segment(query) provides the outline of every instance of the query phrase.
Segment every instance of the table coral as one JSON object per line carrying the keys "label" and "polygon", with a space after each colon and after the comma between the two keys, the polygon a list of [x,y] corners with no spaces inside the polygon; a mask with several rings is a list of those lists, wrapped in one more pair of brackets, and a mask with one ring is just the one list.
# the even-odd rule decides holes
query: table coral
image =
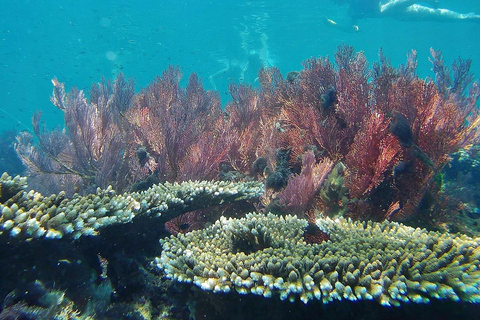
{"label": "table coral", "polygon": [[317,220],[318,227],[329,235],[330,240],[317,244],[307,244],[304,240],[303,230],[308,221],[292,216],[281,216],[251,213],[241,219],[230,219],[222,218],[209,228],[160,240],[164,250],[154,263],[166,273],[166,277],[182,282],[193,283],[205,290],[227,293],[234,290],[242,294],[252,293],[266,297],[276,296],[293,301],[298,297],[305,303],[317,298],[325,303],[335,300],[375,300],[384,305],[398,305],[402,302],[426,303],[433,299],[449,299],[455,301],[480,302],[480,239],[416,229],[395,222],[354,222],[343,218],[334,220],[327,218]]}
{"label": "table coral", "polygon": [[16,238],[28,240],[41,237],[54,238],[61,238],[66,235],[76,239],[84,235],[96,235],[100,229],[109,225],[126,223],[130,222],[137,216],[147,216],[153,218],[171,219],[185,212],[216,205],[259,197],[263,191],[263,184],[256,182],[238,182],[188,181],[180,183],[167,183],[155,185],[146,191],[118,194],[110,187],[106,189],[98,188],[96,193],[85,196],[75,195],[72,199],[68,199],[63,191],[56,195],[45,196],[33,190],[29,191],[24,190],[26,186],[26,179],[19,177],[12,178],[5,174],[0,179],[0,190],[4,190],[3,194],[9,194],[9,197],[0,203],[0,234],[7,233]]}

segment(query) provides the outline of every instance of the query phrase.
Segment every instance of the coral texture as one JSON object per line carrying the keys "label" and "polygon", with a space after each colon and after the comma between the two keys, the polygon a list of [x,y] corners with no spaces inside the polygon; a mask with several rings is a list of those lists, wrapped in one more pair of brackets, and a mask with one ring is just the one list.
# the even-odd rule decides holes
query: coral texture
{"label": "coral texture", "polygon": [[[12,178],[4,173],[0,180],[0,190],[12,196],[0,203],[0,234],[7,232],[14,237],[29,239],[42,237],[53,238],[60,238],[67,234],[76,239],[83,235],[96,235],[99,229],[109,225],[130,222],[137,216],[161,217],[168,220],[186,212],[215,205],[259,197],[263,191],[263,184],[256,182],[224,182],[190,181],[180,183],[167,183],[155,185],[143,192],[116,194],[112,188],[102,189],[98,188],[96,193],[85,196],[75,195],[72,199],[68,199],[63,192],[46,197],[33,190],[28,192],[23,190],[26,184],[26,179],[19,177]],[[13,189],[19,192],[13,194]]]}
{"label": "coral texture", "polygon": [[428,303],[432,298],[471,302],[480,302],[480,239],[426,231],[422,229],[416,229],[392,222],[353,222],[344,218],[335,220],[328,218],[316,220],[319,228],[328,234],[331,239],[320,244],[306,244],[302,229],[307,226],[307,221],[293,216],[281,216],[252,213],[241,219],[230,219],[222,218],[209,228],[184,235],[172,236],[161,241],[163,248],[162,256],[155,259],[156,265],[165,271],[168,278],[183,282],[192,282],[203,289],[226,293],[235,290],[242,294],[252,293],[266,297],[276,296],[293,301],[298,297],[305,303],[314,298],[325,302],[345,299],[354,300],[373,299],[384,305],[398,305],[402,302]]}

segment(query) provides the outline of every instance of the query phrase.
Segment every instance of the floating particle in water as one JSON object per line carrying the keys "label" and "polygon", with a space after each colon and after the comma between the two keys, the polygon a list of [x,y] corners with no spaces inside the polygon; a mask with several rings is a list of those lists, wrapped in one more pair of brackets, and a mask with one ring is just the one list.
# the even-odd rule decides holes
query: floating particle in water
{"label": "floating particle in water", "polygon": [[102,17],[100,20],[100,25],[103,27],[107,27],[107,28],[111,26],[111,19],[106,17]]}
{"label": "floating particle in water", "polygon": [[111,51],[107,51],[106,54],[106,58],[110,61],[115,61],[117,58],[117,54],[115,52]]}

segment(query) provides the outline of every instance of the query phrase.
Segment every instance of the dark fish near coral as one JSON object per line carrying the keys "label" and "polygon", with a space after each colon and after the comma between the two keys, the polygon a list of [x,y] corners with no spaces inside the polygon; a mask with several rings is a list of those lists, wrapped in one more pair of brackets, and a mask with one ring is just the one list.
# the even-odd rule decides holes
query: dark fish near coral
{"label": "dark fish near coral", "polygon": [[435,165],[428,155],[424,152],[414,143],[413,134],[412,130],[407,118],[399,112],[395,111],[392,115],[392,120],[390,124],[390,131],[396,136],[399,141],[401,146],[410,150],[411,154],[416,158],[429,167],[434,171],[436,171]]}
{"label": "dark fish near coral", "polygon": [[253,173],[258,174],[260,174],[264,172],[266,167],[267,167],[267,159],[264,157],[258,157],[254,162],[252,166],[252,169]]}
{"label": "dark fish near coral", "polygon": [[394,175],[397,179],[401,177],[401,175],[413,172],[414,168],[413,163],[413,161],[401,161],[396,165],[395,165],[393,169],[393,173]]}
{"label": "dark fish near coral", "polygon": [[390,124],[390,130],[398,139],[402,147],[409,147],[414,144],[413,139],[413,133],[410,125],[406,117],[402,114],[398,112],[394,112],[392,116],[392,120]]}
{"label": "dark fish near coral", "polygon": [[288,73],[286,77],[286,80],[291,83],[295,82],[298,77],[300,73],[301,72],[296,71],[292,71]]}
{"label": "dark fish near coral", "polygon": [[309,222],[308,221],[308,225],[305,227],[304,234],[304,239],[307,244],[319,244],[325,241],[326,241],[330,240],[330,236],[326,233],[321,230],[320,229],[315,223]]}
{"label": "dark fish near coral", "polygon": [[330,87],[322,94],[320,98],[321,100],[321,104],[320,106],[322,110],[326,112],[330,111],[333,107],[333,106],[337,101],[337,92],[335,88],[331,87]]}
{"label": "dark fish near coral", "polygon": [[278,191],[282,189],[286,184],[287,180],[280,172],[276,171],[272,171],[267,177],[265,183],[266,188],[268,189],[272,189],[276,191]]}
{"label": "dark fish near coral", "polygon": [[143,145],[136,150],[136,156],[141,166],[144,167],[148,161],[150,157],[149,153]]}

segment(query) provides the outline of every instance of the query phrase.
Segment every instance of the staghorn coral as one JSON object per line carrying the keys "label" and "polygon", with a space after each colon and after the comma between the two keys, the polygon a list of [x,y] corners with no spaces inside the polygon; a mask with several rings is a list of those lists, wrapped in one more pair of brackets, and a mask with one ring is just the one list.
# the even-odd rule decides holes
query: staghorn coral
{"label": "staghorn coral", "polygon": [[317,226],[331,238],[319,244],[306,244],[302,229],[307,226],[307,221],[288,215],[284,217],[251,213],[241,219],[230,219],[222,218],[209,228],[160,240],[163,247],[162,255],[156,258],[154,263],[165,272],[167,277],[182,282],[193,283],[205,290],[227,293],[234,290],[242,294],[252,293],[266,297],[277,295],[283,300],[294,301],[298,295],[304,303],[317,298],[325,303],[335,300],[375,300],[384,305],[398,305],[402,302],[426,303],[433,299],[449,299],[455,301],[480,302],[480,239],[426,231],[420,228],[416,229],[392,222],[353,222],[349,220],[324,218],[317,220]]}
{"label": "staghorn coral", "polygon": [[[0,182],[3,190],[8,190],[11,197],[0,204],[0,234],[7,233],[14,237],[28,239],[44,237],[49,238],[61,238],[66,235],[76,239],[84,235],[96,235],[99,229],[111,225],[131,222],[136,216],[146,216],[152,218],[160,217],[167,220],[175,217],[185,212],[216,205],[258,197],[263,192],[263,184],[256,182],[223,182],[189,181],[181,183],[165,183],[152,186],[147,191],[118,194],[110,187],[103,189],[98,188],[96,193],[85,196],[76,195],[68,200],[64,192],[46,197],[33,190],[27,192],[23,189],[26,183],[25,178],[17,177],[13,178],[3,173]],[[18,190],[17,194],[12,194],[11,190]]]}

